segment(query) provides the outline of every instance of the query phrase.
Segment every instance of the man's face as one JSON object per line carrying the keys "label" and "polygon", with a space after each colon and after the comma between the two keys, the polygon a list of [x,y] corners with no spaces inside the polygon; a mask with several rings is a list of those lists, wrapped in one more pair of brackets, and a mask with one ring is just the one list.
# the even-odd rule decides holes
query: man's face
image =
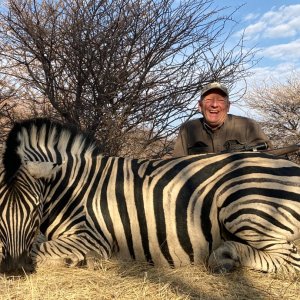
{"label": "man's face", "polygon": [[215,128],[223,124],[227,116],[227,114],[229,110],[230,104],[228,98],[221,93],[223,92],[216,90],[214,90],[205,95],[203,99],[199,101],[199,107],[198,105],[199,110],[203,115],[204,118],[206,122],[211,128]]}

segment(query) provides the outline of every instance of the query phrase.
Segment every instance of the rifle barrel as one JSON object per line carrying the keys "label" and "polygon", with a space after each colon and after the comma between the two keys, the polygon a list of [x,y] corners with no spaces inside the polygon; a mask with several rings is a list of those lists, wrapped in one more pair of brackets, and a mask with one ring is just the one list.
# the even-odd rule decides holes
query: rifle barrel
{"label": "rifle barrel", "polygon": [[261,152],[274,155],[277,156],[283,155],[299,151],[300,149],[300,145],[296,144],[294,145],[293,145],[286,147],[275,149],[261,151]]}

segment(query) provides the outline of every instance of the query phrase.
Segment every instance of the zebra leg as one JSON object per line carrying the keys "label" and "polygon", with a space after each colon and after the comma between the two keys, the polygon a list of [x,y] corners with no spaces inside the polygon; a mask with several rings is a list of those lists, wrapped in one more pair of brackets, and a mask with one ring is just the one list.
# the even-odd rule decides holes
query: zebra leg
{"label": "zebra leg", "polygon": [[58,239],[56,240],[47,241],[40,243],[35,243],[33,247],[31,252],[31,256],[34,262],[38,266],[45,265],[45,264],[70,266],[70,267],[78,265],[80,261],[84,259],[83,255],[81,253],[79,254],[73,252],[73,249],[68,249],[63,239]]}
{"label": "zebra leg", "polygon": [[208,262],[208,266],[210,270],[214,273],[227,273],[232,271],[238,267],[240,266],[240,261],[238,253],[234,247],[229,247],[226,242],[219,247],[213,251],[209,257]]}
{"label": "zebra leg", "polygon": [[52,264],[66,265],[70,267],[78,266],[86,263],[86,255],[90,256],[90,253],[97,253],[98,256],[107,259],[109,255],[104,249],[100,247],[98,248],[94,247],[88,239],[85,236],[72,235],[68,236],[61,236],[54,240],[46,241],[39,243],[35,243],[33,248],[31,254],[33,260],[37,265]]}
{"label": "zebra leg", "polygon": [[239,266],[248,267],[255,270],[266,272],[276,272],[284,270],[289,272],[293,272],[297,269],[300,270],[300,256],[295,245],[292,243],[284,241],[275,241],[268,246],[260,250],[253,247],[253,246],[231,241],[225,241],[220,247],[213,251],[209,258],[208,263],[209,267],[212,271],[217,273],[230,271]]}

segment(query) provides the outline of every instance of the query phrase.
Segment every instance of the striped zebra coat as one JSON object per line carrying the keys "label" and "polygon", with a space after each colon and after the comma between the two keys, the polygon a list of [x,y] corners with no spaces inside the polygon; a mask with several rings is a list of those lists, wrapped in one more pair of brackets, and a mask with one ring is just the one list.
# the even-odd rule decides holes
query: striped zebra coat
{"label": "striped zebra coat", "polygon": [[[45,119],[36,119],[17,123],[8,135],[0,180],[0,241],[3,247],[1,265],[1,272],[14,272],[19,270],[32,271],[36,264],[49,260],[64,260],[74,266],[93,255],[106,259],[114,255],[122,259],[132,259],[146,261],[158,265],[180,266],[190,264],[206,263],[214,271],[230,271],[236,267],[243,266],[262,271],[273,272],[282,269],[300,269],[300,257],[293,242],[300,237],[300,167],[292,162],[261,153],[236,153],[199,155],[161,160],[144,160],[103,156],[96,144],[83,134]],[[45,235],[45,242],[34,243],[38,231]]]}

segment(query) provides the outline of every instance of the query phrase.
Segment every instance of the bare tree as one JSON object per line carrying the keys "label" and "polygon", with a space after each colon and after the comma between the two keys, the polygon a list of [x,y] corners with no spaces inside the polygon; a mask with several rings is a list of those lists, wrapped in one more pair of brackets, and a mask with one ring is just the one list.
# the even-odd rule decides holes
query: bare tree
{"label": "bare tree", "polygon": [[33,117],[35,116],[46,115],[50,116],[54,112],[50,103],[47,98],[41,97],[40,93],[36,93],[32,86],[28,87],[17,80],[14,80],[10,77],[6,76],[2,76],[0,80],[0,124],[1,128],[0,135],[0,154],[3,143],[4,143],[8,133],[15,121],[25,118],[29,116]]}
{"label": "bare tree", "polygon": [[0,124],[1,128],[0,135],[0,151],[1,153],[2,143],[3,143],[10,128],[14,121],[15,114],[15,110],[17,106],[17,102],[15,101],[19,91],[18,87],[14,85],[14,83],[9,80],[7,80],[7,76],[1,76],[0,81]]}
{"label": "bare tree", "polygon": [[[221,80],[229,86],[247,75],[254,55],[253,51],[245,49],[242,38],[227,51],[226,43],[230,34],[225,30],[225,26],[232,21],[233,11],[228,14],[226,8],[217,8],[212,0],[192,0],[179,2],[175,0],[63,0],[10,0],[6,10],[0,14],[1,29],[0,42],[1,72],[40,92],[39,97],[48,99],[52,106],[51,116],[76,125],[99,139],[105,154],[116,155],[121,153],[125,155],[145,156],[149,149],[153,150],[152,156],[161,156],[170,150],[170,140],[181,120],[190,118],[195,112],[190,103],[195,103],[202,85],[213,80]],[[144,132],[137,148],[137,141],[131,138],[135,132]],[[162,146],[152,148],[153,142]]]}
{"label": "bare tree", "polygon": [[[277,81],[273,79],[267,82],[263,82],[259,85],[253,86],[247,94],[246,99],[246,103],[260,116],[263,129],[267,133],[275,147],[287,146],[293,144],[300,144],[300,83],[299,74],[294,73],[284,81]],[[300,158],[294,155],[292,159],[299,163],[300,163]]]}

